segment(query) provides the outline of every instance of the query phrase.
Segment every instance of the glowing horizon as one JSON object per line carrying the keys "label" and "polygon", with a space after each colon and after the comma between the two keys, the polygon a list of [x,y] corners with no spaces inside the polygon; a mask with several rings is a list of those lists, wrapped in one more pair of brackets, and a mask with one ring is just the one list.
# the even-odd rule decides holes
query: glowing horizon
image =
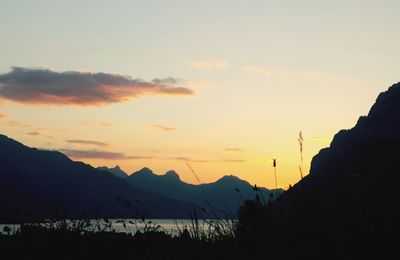
{"label": "glowing horizon", "polygon": [[29,146],[65,152],[76,159],[95,166],[119,166],[129,174],[147,166],[159,175],[174,169],[184,181],[196,184],[196,180],[185,163],[190,163],[202,182],[212,182],[225,175],[234,175],[258,186],[275,187],[271,158],[278,158],[278,186],[285,188],[300,180],[300,156],[297,138],[301,130],[304,137],[304,175],[308,174],[312,157],[329,144],[336,132],[354,126],[359,116],[366,115],[378,94],[398,81],[399,55],[398,13],[400,3],[389,1],[377,3],[357,1],[314,2],[308,5],[295,2],[255,1],[251,4],[241,1],[123,1],[116,3],[109,1],[14,1],[4,0],[0,9],[0,31],[2,35],[0,52],[0,132]]}

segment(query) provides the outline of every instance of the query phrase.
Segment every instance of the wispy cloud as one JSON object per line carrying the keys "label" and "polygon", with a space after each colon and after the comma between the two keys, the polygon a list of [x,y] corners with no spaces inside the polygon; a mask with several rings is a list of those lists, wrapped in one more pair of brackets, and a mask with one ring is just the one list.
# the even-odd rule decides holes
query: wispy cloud
{"label": "wispy cloud", "polygon": [[98,149],[93,150],[59,149],[59,151],[65,154],[73,159],[95,159],[118,160],[172,160],[185,162],[198,163],[217,163],[221,162],[234,163],[240,163],[247,162],[247,160],[241,159],[202,159],[187,157],[179,156],[171,157],[149,156],[134,156],[119,152],[112,152],[101,150],[96,150]]}
{"label": "wispy cloud", "polygon": [[179,81],[173,78],[161,79],[155,79],[152,81],[145,81],[141,79],[133,79],[127,76],[101,72],[95,73],[74,71],[56,72],[49,69],[37,68],[29,68],[13,67],[11,71],[4,74],[0,74],[0,99],[10,100],[15,102],[33,104],[72,105],[90,106],[93,105],[104,105],[121,102],[147,95],[194,95],[193,90],[177,85]]}
{"label": "wispy cloud", "polygon": [[246,150],[242,148],[239,148],[232,147],[228,148],[224,148],[225,151],[232,152],[245,152]]}
{"label": "wispy cloud", "polygon": [[34,136],[38,136],[43,135],[38,131],[34,131],[26,133],[28,135]]}
{"label": "wispy cloud", "polygon": [[309,139],[316,142],[326,143],[330,143],[332,140],[332,138],[327,137],[323,137],[313,136],[315,137],[310,137]]}
{"label": "wispy cloud", "polygon": [[1,114],[0,115],[0,119],[2,119],[6,117],[5,115]]}
{"label": "wispy cloud", "polygon": [[90,140],[73,139],[66,140],[67,143],[77,144],[86,145],[91,145],[98,146],[102,147],[109,146],[109,144],[102,142]]}
{"label": "wispy cloud", "polygon": [[10,120],[6,122],[6,126],[20,128],[27,128],[32,127],[32,125],[17,121],[14,120]]}
{"label": "wispy cloud", "polygon": [[268,69],[264,67],[260,66],[251,65],[247,65],[242,67],[244,71],[257,75],[267,77],[271,76],[271,71]]}
{"label": "wispy cloud", "polygon": [[112,127],[112,124],[107,122],[102,122],[101,125],[105,127]]}
{"label": "wispy cloud", "polygon": [[202,163],[207,162],[211,162],[214,160],[200,159],[196,159],[188,157],[183,157],[177,156],[179,157],[169,157],[165,158],[165,159],[181,161],[188,162],[200,162]]}
{"label": "wispy cloud", "polygon": [[295,78],[304,79],[310,79],[323,78],[331,76],[332,75],[328,73],[315,70],[297,69],[288,69],[284,70],[280,70],[276,71],[276,74],[283,76]]}
{"label": "wispy cloud", "polygon": [[330,76],[330,74],[328,73],[318,71],[314,70],[285,68],[268,68],[263,66],[255,65],[244,65],[246,66],[242,66],[242,70],[248,73],[255,75],[266,77],[283,77],[287,78],[308,79],[312,79]]}
{"label": "wispy cloud", "polygon": [[232,163],[232,162],[236,163],[240,163],[247,162],[247,160],[243,159],[198,159],[187,157],[169,157],[164,159],[168,159],[181,161],[188,162],[207,163],[212,162],[216,163],[221,162],[228,162]]}
{"label": "wispy cloud", "polygon": [[221,161],[226,162],[241,163],[247,162],[247,160],[243,159],[224,159]]}
{"label": "wispy cloud", "polygon": [[84,127],[96,127],[100,126],[105,127],[112,127],[112,124],[108,122],[97,122],[94,120],[84,120],[78,123]]}
{"label": "wispy cloud", "polygon": [[127,155],[123,153],[117,152],[112,152],[96,150],[84,150],[64,149],[60,149],[59,151],[74,159],[107,159],[120,160],[141,159],[151,159],[154,157],[144,156],[133,156]]}
{"label": "wispy cloud", "polygon": [[92,124],[92,122],[88,120],[83,120],[85,121],[81,121],[80,124],[81,125],[85,127],[91,126]]}
{"label": "wispy cloud", "polygon": [[159,129],[163,131],[174,131],[178,129],[171,127],[163,125],[158,124],[156,125],[152,125],[151,127]]}
{"label": "wispy cloud", "polygon": [[222,59],[217,59],[215,60],[210,60],[194,61],[189,64],[189,68],[190,67],[194,69],[205,70],[214,70],[227,69],[225,68],[229,67],[229,63],[226,61]]}

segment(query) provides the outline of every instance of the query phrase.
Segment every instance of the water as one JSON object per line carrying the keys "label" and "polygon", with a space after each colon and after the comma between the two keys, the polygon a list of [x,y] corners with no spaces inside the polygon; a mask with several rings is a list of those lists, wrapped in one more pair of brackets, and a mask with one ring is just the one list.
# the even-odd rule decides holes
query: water
{"label": "water", "polygon": [[[134,234],[138,231],[145,231],[154,230],[163,231],[168,234],[175,235],[185,228],[190,229],[193,225],[192,220],[188,219],[151,219],[143,221],[136,219],[111,219],[111,229],[107,229],[107,231],[115,230],[115,232],[128,233]],[[0,224],[0,234],[14,234],[19,230],[20,226],[19,224]],[[213,220],[199,220],[199,228],[205,230],[212,228],[210,224]],[[104,227],[104,221],[91,220],[92,227],[95,227],[98,223],[102,227]],[[227,221],[222,221],[218,223],[225,223]],[[6,228],[9,228],[9,231],[7,232]]]}

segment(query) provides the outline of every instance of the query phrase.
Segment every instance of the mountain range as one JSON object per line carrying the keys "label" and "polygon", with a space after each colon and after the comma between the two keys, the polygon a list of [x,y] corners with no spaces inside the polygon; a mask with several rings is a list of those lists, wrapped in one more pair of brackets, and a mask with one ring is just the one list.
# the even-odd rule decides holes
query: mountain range
{"label": "mountain range", "polygon": [[124,179],[134,187],[151,192],[155,192],[176,200],[193,203],[201,207],[209,217],[220,216],[226,214],[226,216],[236,216],[238,208],[242,205],[245,200],[250,199],[255,199],[258,194],[260,200],[267,202],[274,199],[284,191],[280,189],[274,190],[270,190],[260,187],[254,187],[246,181],[242,180],[235,176],[231,175],[227,175],[212,183],[194,185],[182,181],[179,176],[175,171],[169,171],[162,175],[158,175],[148,168],[144,168],[129,175],[124,172],[117,166],[113,168],[101,167],[97,168],[109,172]]}
{"label": "mountain range", "polygon": [[147,167],[129,176],[117,166],[113,168],[101,167],[97,169],[85,163],[73,161],[60,152],[43,150],[28,147],[4,135],[0,135],[0,222],[23,222],[52,217],[64,217],[68,218],[81,217],[140,217],[145,216],[149,218],[189,218],[196,207],[200,213],[199,217],[213,217],[227,215],[236,217],[236,210],[244,199],[253,199],[258,194],[269,199],[268,190],[263,189],[256,193],[250,184],[233,176],[227,176],[214,183],[199,185],[193,185],[182,182],[177,174],[171,171],[162,176],[155,175]]}
{"label": "mountain range", "polygon": [[156,193],[148,192],[132,186],[126,181],[107,172],[98,170],[89,165],[71,160],[62,153],[54,151],[46,151],[28,147],[1,134],[0,137],[0,222],[23,222],[37,219],[61,216],[70,218],[86,216],[97,217],[132,217],[183,218],[188,217],[195,204],[177,201]]}

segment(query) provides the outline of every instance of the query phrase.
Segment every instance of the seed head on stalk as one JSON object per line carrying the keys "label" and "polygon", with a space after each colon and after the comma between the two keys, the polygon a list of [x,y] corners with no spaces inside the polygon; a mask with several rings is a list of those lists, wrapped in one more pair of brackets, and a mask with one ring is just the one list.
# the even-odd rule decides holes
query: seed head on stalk
{"label": "seed head on stalk", "polygon": [[300,159],[301,159],[299,168],[301,179],[303,179],[303,144],[304,138],[303,140],[302,132],[300,131],[298,139],[300,150]]}

